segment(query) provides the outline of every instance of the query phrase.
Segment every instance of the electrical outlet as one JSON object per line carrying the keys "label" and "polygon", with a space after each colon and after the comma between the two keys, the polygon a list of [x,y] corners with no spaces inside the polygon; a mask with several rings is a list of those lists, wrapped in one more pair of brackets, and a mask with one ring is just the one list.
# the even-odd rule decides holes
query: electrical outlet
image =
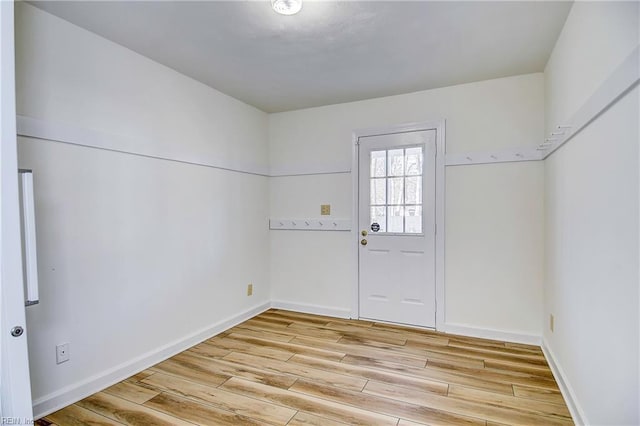
{"label": "electrical outlet", "polygon": [[331,213],[331,208],[330,204],[322,204],[321,207],[321,215],[330,215]]}
{"label": "electrical outlet", "polygon": [[247,289],[247,296],[252,296],[253,292],[253,284],[248,284]]}
{"label": "electrical outlet", "polygon": [[550,314],[550,318],[549,323],[551,333],[552,332],[554,332],[554,315],[552,314]]}
{"label": "electrical outlet", "polygon": [[69,347],[69,343],[63,343],[56,346],[56,360],[57,364],[60,364],[64,362],[69,361],[70,357]]}

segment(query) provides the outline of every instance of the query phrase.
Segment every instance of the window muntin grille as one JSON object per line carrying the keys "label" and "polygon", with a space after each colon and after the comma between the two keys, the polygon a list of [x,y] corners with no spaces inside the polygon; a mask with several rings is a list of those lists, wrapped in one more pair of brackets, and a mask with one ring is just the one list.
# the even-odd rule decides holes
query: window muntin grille
{"label": "window muntin grille", "polygon": [[379,233],[386,233],[419,234],[423,232],[422,208],[423,160],[424,154],[422,146],[416,146],[383,150],[371,150],[370,155],[370,224],[379,223]]}

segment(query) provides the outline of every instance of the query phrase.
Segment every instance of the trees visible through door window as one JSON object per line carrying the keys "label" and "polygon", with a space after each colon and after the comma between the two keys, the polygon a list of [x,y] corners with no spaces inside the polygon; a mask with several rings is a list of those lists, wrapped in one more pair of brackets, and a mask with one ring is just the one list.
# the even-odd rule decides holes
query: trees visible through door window
{"label": "trees visible through door window", "polygon": [[370,162],[370,217],[372,225],[377,223],[380,227],[378,232],[387,233],[422,233],[422,202],[423,146],[371,151]]}

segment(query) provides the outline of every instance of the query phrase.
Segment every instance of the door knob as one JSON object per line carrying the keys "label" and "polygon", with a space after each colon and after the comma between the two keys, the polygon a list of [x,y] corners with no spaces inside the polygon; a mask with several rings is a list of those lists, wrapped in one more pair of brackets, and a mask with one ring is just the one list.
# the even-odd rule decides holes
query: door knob
{"label": "door knob", "polygon": [[362,236],[365,237],[366,237],[368,233],[367,232],[366,230],[362,230],[361,233]]}
{"label": "door knob", "polygon": [[364,246],[368,244],[366,243],[368,243],[366,239],[362,239],[360,243]]}

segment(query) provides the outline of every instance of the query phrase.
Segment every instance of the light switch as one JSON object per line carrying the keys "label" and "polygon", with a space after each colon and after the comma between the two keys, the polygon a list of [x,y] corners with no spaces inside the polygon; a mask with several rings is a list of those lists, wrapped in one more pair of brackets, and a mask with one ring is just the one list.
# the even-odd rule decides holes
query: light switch
{"label": "light switch", "polygon": [[328,204],[324,204],[322,205],[321,206],[321,215],[330,215],[331,213],[331,206]]}

